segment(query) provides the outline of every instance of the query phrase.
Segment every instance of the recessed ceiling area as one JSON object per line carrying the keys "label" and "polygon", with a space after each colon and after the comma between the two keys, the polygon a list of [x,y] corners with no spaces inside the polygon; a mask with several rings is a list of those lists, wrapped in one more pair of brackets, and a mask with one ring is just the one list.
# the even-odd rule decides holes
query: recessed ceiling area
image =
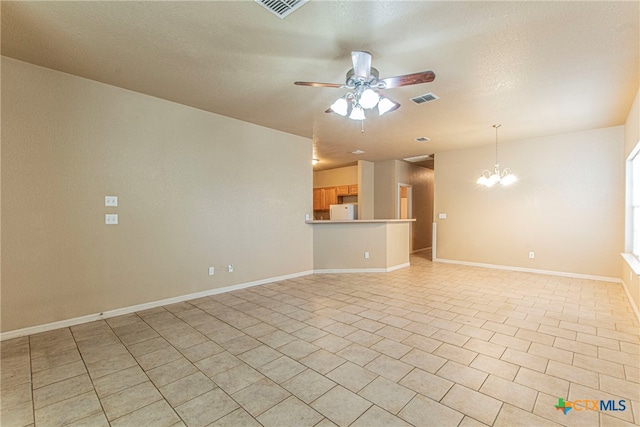
{"label": "recessed ceiling area", "polygon": [[[312,139],[318,170],[344,166],[360,159],[372,161],[404,158],[494,142],[493,123],[502,123],[501,143],[623,124],[640,82],[639,2],[527,2],[309,1],[284,19],[279,18],[254,1],[160,2],[30,2],[2,2],[2,55]],[[383,93],[402,105],[398,110],[360,122],[325,112],[334,100],[346,93],[345,89],[295,86],[294,81],[344,82],[351,63],[351,51],[369,51],[381,78],[431,70],[437,75],[434,82],[390,89]],[[438,100],[417,105],[410,98],[437,93]],[[416,138],[427,134],[431,141],[417,143]],[[357,149],[365,151],[357,157],[350,153]]]}

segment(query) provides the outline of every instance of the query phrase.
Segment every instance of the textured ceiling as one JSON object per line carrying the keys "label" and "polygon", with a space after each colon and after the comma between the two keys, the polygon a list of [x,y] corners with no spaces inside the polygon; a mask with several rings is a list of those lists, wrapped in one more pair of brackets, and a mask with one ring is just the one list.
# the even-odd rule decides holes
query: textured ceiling
{"label": "textured ceiling", "polygon": [[[550,135],[623,124],[639,85],[640,2],[495,2],[327,1],[311,0],[285,19],[278,18],[253,1],[152,2],[88,1],[2,2],[2,55],[309,138],[314,141],[314,155],[321,160],[316,170],[351,164],[359,159],[374,161],[419,155],[494,142],[493,123],[501,123],[500,142]],[[294,86],[294,80],[344,83],[352,49],[370,51],[381,78],[432,69],[436,74],[435,82],[386,90],[385,94],[402,104],[401,108],[384,116],[366,119],[363,134],[360,123],[323,111],[347,90]],[[419,106],[408,99],[429,92],[436,94],[440,99]],[[428,137],[431,141],[419,144],[414,138]],[[357,148],[366,152],[357,156],[349,153]]]}

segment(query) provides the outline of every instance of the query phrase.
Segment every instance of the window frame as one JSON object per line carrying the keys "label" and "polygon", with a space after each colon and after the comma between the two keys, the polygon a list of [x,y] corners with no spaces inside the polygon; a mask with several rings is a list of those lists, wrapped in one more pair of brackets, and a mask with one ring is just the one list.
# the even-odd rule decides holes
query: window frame
{"label": "window frame", "polygon": [[636,259],[640,260],[640,140],[632,151],[628,158],[629,172],[628,188],[629,218],[628,224],[629,228],[629,234],[630,252]]}

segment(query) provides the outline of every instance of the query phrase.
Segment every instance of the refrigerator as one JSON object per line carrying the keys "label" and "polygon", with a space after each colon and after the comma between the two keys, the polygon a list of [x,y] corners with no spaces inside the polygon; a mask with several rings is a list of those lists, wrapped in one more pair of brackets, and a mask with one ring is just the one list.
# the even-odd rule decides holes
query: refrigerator
{"label": "refrigerator", "polygon": [[348,204],[334,204],[330,205],[330,220],[353,220],[357,219],[357,204],[350,203]]}

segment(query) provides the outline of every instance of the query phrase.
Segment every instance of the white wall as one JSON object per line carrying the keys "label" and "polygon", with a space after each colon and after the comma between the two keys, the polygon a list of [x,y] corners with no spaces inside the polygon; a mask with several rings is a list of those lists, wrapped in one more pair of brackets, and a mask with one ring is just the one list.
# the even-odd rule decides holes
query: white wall
{"label": "white wall", "polygon": [[[620,276],[624,223],[624,174],[620,160],[623,156],[624,127],[615,127],[502,144],[500,150],[500,162],[502,166],[511,168],[520,180],[513,186],[486,188],[474,183],[482,170],[492,166],[495,145],[438,153],[435,158],[435,213],[447,213],[447,219],[437,219],[437,257],[445,259],[616,278]],[[535,259],[528,259],[528,251],[535,251]]]}
{"label": "white wall", "polygon": [[[312,210],[311,140],[299,137],[3,57],[2,62],[2,255],[1,324],[4,332],[203,291],[270,278],[313,270],[312,230],[303,220]],[[105,226],[104,215],[111,212],[120,214],[118,226]],[[118,208],[104,208],[105,195],[119,196]],[[229,274],[221,267],[233,263],[236,272]],[[216,276],[207,276],[208,266],[216,266]]]}

